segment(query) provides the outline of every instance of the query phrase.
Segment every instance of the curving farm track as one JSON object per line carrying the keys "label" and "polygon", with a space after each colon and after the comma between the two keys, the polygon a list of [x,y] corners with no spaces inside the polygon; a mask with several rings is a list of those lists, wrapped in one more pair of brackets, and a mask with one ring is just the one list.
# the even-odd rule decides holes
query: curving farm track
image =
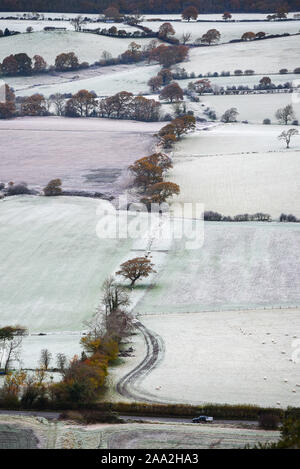
{"label": "curving farm track", "polygon": [[144,378],[160,363],[164,356],[164,343],[161,337],[157,334],[147,329],[140,321],[136,321],[136,326],[143,334],[147,349],[145,356],[141,363],[123,377],[120,380],[117,384],[116,388],[119,394],[120,394],[127,398],[133,399],[137,401],[150,402],[161,402],[156,396],[139,388],[139,385]]}

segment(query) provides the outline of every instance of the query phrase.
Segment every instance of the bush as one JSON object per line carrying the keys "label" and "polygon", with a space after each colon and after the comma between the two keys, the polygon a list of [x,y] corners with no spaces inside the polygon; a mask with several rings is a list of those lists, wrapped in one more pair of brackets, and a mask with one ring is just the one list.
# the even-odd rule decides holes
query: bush
{"label": "bush", "polygon": [[61,420],[72,420],[79,423],[85,424],[108,423],[121,423],[124,421],[119,418],[117,413],[112,411],[92,410],[82,410],[80,411],[66,411],[61,414],[60,417]]}
{"label": "bush", "polygon": [[280,419],[278,415],[271,413],[264,413],[259,416],[259,424],[260,428],[262,428],[266,430],[274,430],[278,429],[279,423],[280,423]]}
{"label": "bush", "polygon": [[26,183],[13,184],[13,183],[9,185],[7,191],[7,195],[13,196],[14,195],[30,194],[30,190],[28,188]]}
{"label": "bush", "polygon": [[270,125],[271,124],[271,120],[268,118],[267,118],[263,120],[263,124],[266,125]]}
{"label": "bush", "polygon": [[62,181],[59,179],[54,179],[50,181],[44,189],[44,195],[47,196],[58,196],[62,194],[62,188],[61,190]]}

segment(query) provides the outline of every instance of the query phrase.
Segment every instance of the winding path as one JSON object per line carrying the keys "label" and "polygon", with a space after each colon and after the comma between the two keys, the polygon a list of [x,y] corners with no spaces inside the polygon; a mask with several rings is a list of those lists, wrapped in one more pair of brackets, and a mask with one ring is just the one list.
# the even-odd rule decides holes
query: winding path
{"label": "winding path", "polygon": [[138,386],[143,379],[155,368],[156,368],[163,358],[165,351],[164,343],[161,337],[157,334],[147,329],[140,321],[136,321],[136,326],[143,334],[147,349],[145,358],[132,370],[123,377],[120,380],[117,384],[116,388],[119,394],[123,395],[123,396],[137,401],[150,402],[161,402],[156,396],[146,391],[139,389]]}

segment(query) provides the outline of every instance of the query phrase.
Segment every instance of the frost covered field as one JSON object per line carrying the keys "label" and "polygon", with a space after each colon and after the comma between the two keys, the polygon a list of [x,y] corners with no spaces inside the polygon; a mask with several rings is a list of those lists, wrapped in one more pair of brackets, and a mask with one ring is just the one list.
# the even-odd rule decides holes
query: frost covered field
{"label": "frost covered field", "polygon": [[264,74],[273,72],[277,73],[282,67],[292,71],[298,66],[299,60],[299,50],[300,36],[296,37],[286,37],[246,43],[228,44],[212,47],[205,47],[193,48],[190,52],[190,59],[184,64],[184,68],[189,72],[193,72],[197,74],[202,74],[226,71],[242,70],[251,69],[258,73]]}
{"label": "frost covered field", "polygon": [[[275,94],[268,94],[241,95],[215,96],[204,96],[200,99],[201,101],[200,106],[193,104],[193,109],[198,109],[204,106],[215,110],[218,119],[220,119],[224,112],[231,107],[235,107],[239,111],[238,120],[241,121],[246,120],[250,123],[262,124],[264,119],[269,118],[273,124],[278,123],[275,114],[277,110],[291,104],[293,105],[296,120],[300,120],[300,105],[299,98],[300,94],[296,93],[290,94],[281,93]],[[261,132],[265,132],[266,136],[273,132],[267,129],[265,125]],[[296,138],[292,147],[298,147]],[[212,83],[217,83],[217,80],[212,80]],[[282,147],[282,142],[276,145]],[[288,128],[292,127],[291,122]],[[277,126],[275,131],[278,131]]]}
{"label": "frost covered field", "polygon": [[41,93],[47,97],[56,93],[75,93],[82,89],[93,91],[99,96],[110,96],[121,91],[126,91],[131,92],[136,95],[140,94],[146,94],[150,91],[147,83],[151,77],[156,75],[160,69],[159,65],[150,65],[143,63],[138,64],[97,67],[70,72],[39,75],[34,75],[30,77],[7,77],[6,82],[15,89],[16,95],[23,96],[27,96],[37,92]]}
{"label": "frost covered field", "polygon": [[[171,402],[206,403],[211,402],[234,404],[243,403],[277,407],[298,406],[300,397],[299,358],[297,363],[292,361],[292,354],[299,348],[300,328],[300,319],[299,310],[273,310],[275,311],[215,312],[192,314],[177,314],[144,316],[142,320],[146,327],[159,333],[165,342],[165,356],[159,365],[144,379],[141,388],[155,395],[159,400]],[[161,386],[161,390],[156,390],[157,385]]]}
{"label": "frost covered field", "polygon": [[[286,22],[267,22],[269,21],[255,23],[231,22],[199,22],[191,21],[190,23],[186,21],[182,21],[178,22],[172,22],[172,25],[175,31],[175,37],[180,39],[183,33],[191,33],[190,44],[199,38],[210,29],[216,29],[221,33],[220,43],[226,43],[234,39],[240,39],[245,32],[252,31],[255,33],[262,31],[268,35],[275,34],[280,34],[287,33],[294,34],[300,32],[300,21]],[[143,24],[154,31],[158,31],[162,23],[163,22],[151,21],[145,21]]]}
{"label": "frost covered field", "polygon": [[72,197],[46,198],[27,196],[9,198],[1,202],[0,242],[2,247],[0,255],[0,288],[1,292],[0,305],[1,326],[10,323],[12,316],[15,322],[28,327],[31,332],[56,332],[81,330],[83,321],[90,318],[99,302],[101,285],[106,277],[119,266],[120,261],[131,248],[131,240],[99,239],[96,234],[96,227],[99,220],[97,210],[101,201],[91,199]]}
{"label": "frost covered field", "polygon": [[205,210],[217,211],[223,214],[232,216],[242,213],[251,213],[262,212],[271,214],[274,218],[278,218],[282,212],[295,214],[300,217],[300,167],[299,163],[300,153],[300,137],[296,136],[292,142],[291,149],[286,150],[283,142],[276,138],[286,126],[261,126],[246,124],[221,124],[212,127],[208,130],[197,132],[186,137],[177,145],[174,154],[174,167],[170,174],[170,179],[180,185],[182,191],[175,202],[199,202],[205,204]]}
{"label": "frost covered field", "polygon": [[177,241],[169,252],[166,261],[160,268],[155,278],[155,283],[135,307],[135,311],[140,314],[187,313],[205,311],[219,311],[221,315],[223,310],[242,310],[269,307],[287,307],[300,306],[300,224],[205,222],[204,227],[204,245],[195,249],[186,249],[185,242]]}
{"label": "frost covered field", "polygon": [[0,172],[2,180],[25,181],[32,187],[42,188],[53,178],[62,178],[64,189],[89,190],[117,194],[123,186],[122,178],[127,169],[128,165],[137,159],[150,153],[155,142],[153,134],[161,127],[161,123],[147,123],[127,121],[122,121],[122,125],[117,126],[114,120],[90,118],[80,119],[53,117],[26,117],[12,120],[0,121],[0,145],[10,149],[0,158]]}
{"label": "frost covered field", "polygon": [[[114,58],[127,50],[128,46],[133,40],[132,38],[125,38],[121,39],[86,33],[80,33],[72,31],[59,32],[35,32],[28,34],[1,38],[0,61],[11,54],[22,53],[26,53],[31,57],[37,54],[42,56],[50,65],[54,65],[56,56],[63,52],[73,52],[77,55],[80,62],[86,61],[90,63],[100,60],[103,51],[107,51],[111,53]],[[138,39],[134,41],[142,46],[149,43],[149,39]]]}

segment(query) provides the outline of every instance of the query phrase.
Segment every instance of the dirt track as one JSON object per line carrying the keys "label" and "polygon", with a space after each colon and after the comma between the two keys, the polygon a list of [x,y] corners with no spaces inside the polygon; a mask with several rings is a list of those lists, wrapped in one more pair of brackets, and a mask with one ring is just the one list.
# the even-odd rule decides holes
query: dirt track
{"label": "dirt track", "polygon": [[149,330],[139,321],[136,322],[137,328],[143,333],[147,348],[146,355],[141,363],[123,377],[117,384],[116,388],[119,394],[136,401],[151,402],[160,402],[154,394],[141,390],[138,386],[145,377],[147,375],[160,363],[164,356],[164,344],[162,338],[157,334]]}

